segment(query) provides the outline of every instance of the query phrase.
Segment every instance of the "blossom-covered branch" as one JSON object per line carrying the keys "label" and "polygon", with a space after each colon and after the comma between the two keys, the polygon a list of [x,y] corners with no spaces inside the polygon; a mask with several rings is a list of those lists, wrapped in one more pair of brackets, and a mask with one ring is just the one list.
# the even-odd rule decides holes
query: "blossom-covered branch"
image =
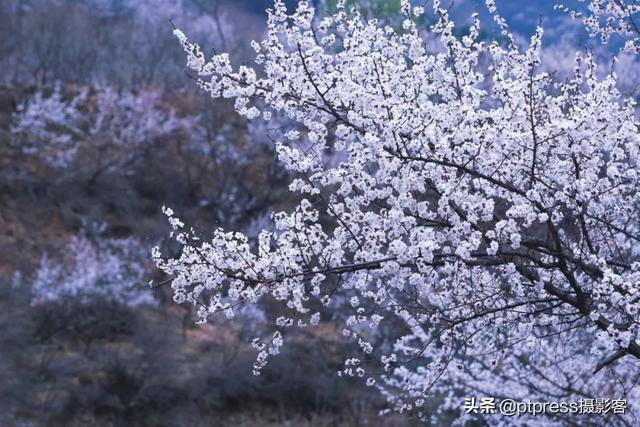
{"label": "blossom-covered branch", "polygon": [[[603,43],[608,43],[612,36],[616,36],[624,42],[624,50],[629,52],[638,53],[640,50],[640,4],[635,0],[589,0],[587,7],[588,12],[573,10],[559,4],[557,8],[562,9],[570,13],[573,18],[582,21],[592,37],[599,37]],[[586,0],[580,0],[582,3]]]}
{"label": "blossom-covered branch", "polygon": [[[467,34],[458,38],[447,10],[434,1],[434,24],[425,29],[420,23],[425,10],[402,1],[402,28],[391,28],[376,20],[366,20],[340,2],[335,13],[320,17],[306,0],[290,15],[280,0],[268,14],[268,33],[261,43],[254,42],[256,67],[233,67],[227,53],[209,58],[179,30],[174,31],[188,55],[188,66],[202,87],[214,97],[235,99],[236,111],[250,119],[286,115],[292,128],[276,146],[280,161],[296,177],[289,186],[301,199],[295,210],[273,214],[275,229],[261,232],[255,241],[240,233],[216,229],[211,238],[201,238],[167,210],[182,252],[177,258],[163,257],[158,248],[154,253],[158,267],[170,275],[176,301],[197,304],[203,322],[222,310],[231,316],[235,307],[269,298],[281,304],[278,330],[266,341],[256,337],[257,373],[281,347],[287,328],[316,324],[341,296],[347,299],[350,312],[345,319],[344,335],[355,344],[357,354],[347,359],[341,374],[361,377],[380,390],[399,411],[419,409],[430,396],[446,396],[440,410],[460,409],[455,397],[470,392],[529,400],[614,394],[637,402],[640,352],[640,279],[638,166],[640,141],[633,101],[619,94],[614,73],[598,79],[592,55],[577,52],[574,74],[564,82],[557,82],[541,67],[542,27],[538,27],[524,51],[512,42],[482,41],[477,16]],[[508,41],[513,39],[491,0],[486,6]],[[632,418],[616,415],[612,422],[627,426]]]}

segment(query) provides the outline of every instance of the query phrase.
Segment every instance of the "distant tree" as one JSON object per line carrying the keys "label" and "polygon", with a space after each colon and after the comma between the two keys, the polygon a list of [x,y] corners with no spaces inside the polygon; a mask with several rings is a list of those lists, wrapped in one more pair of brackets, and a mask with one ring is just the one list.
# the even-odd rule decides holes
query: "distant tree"
{"label": "distant tree", "polygon": [[66,258],[55,260],[44,254],[35,275],[35,279],[32,285],[32,305],[36,306],[50,302],[68,299],[75,299],[80,302],[86,302],[98,298],[134,307],[144,304],[155,304],[153,293],[143,285],[145,280],[145,251],[143,246],[133,238],[123,239],[100,239],[94,242],[85,237],[79,236],[73,238],[66,248]]}
{"label": "distant tree", "polygon": [[[426,10],[403,0],[401,31],[366,19],[339,0],[336,12],[318,17],[309,2],[301,1],[291,15],[280,0],[268,11],[268,32],[262,43],[254,42],[256,67],[233,67],[226,52],[209,58],[179,30],[174,31],[188,55],[188,67],[210,96],[234,99],[237,112],[250,120],[284,113],[293,122],[288,133],[275,146],[282,165],[296,177],[288,188],[301,196],[294,210],[273,214],[274,230],[264,231],[254,240],[240,233],[216,229],[210,238],[201,238],[166,209],[181,253],[173,259],[153,250],[156,263],[168,276],[177,302],[197,305],[201,323],[224,311],[230,317],[239,306],[269,299],[280,306],[274,334],[253,340],[259,355],[253,369],[258,375],[270,356],[279,353],[288,329],[316,324],[339,299],[345,301],[344,336],[353,341],[356,353],[345,360],[341,374],[360,378],[379,389],[399,411],[415,410],[424,417],[439,417],[420,408],[434,395],[445,400],[439,411],[458,410],[460,424],[477,415],[462,413],[463,396],[491,396],[527,401],[577,401],[581,398],[612,397],[628,400],[627,414],[616,413],[594,420],[612,425],[637,425],[640,371],[640,199],[638,176],[640,141],[634,103],[617,92],[614,72],[598,79],[593,56],[576,51],[574,75],[561,83],[541,69],[542,28],[538,27],[525,50],[519,48],[492,0],[486,3],[506,42],[480,41],[477,16],[467,35],[456,37],[447,10],[434,0],[435,23],[426,29],[416,25]],[[589,415],[551,413],[490,419],[504,425],[589,421]]]}
{"label": "distant tree", "polygon": [[19,106],[13,117],[12,133],[15,137],[13,144],[25,154],[36,157],[44,163],[55,168],[67,167],[75,161],[80,164],[73,170],[84,172],[89,184],[93,184],[104,172],[113,169],[123,169],[141,157],[144,152],[156,139],[168,136],[178,131],[193,128],[198,120],[198,116],[178,117],[175,110],[163,104],[160,90],[120,91],[105,85],[97,85],[83,89],[78,93],[65,98],[60,85],[56,85],[51,95],[47,96],[41,91],[36,93]]}
{"label": "distant tree", "polygon": [[12,143],[19,151],[29,156],[36,156],[49,166],[56,168],[69,166],[77,154],[77,140],[74,138],[83,132],[79,127],[82,117],[80,110],[81,104],[87,94],[85,92],[69,101],[64,100],[60,85],[56,85],[51,94],[47,96],[42,92],[36,93],[25,102],[19,105],[13,116],[11,132],[16,139]]}

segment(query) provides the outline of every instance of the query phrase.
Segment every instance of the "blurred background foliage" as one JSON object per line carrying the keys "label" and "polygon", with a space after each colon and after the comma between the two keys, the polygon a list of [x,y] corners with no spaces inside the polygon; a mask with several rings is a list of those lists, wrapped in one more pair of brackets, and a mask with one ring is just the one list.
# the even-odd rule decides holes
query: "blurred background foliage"
{"label": "blurred background foliage", "polygon": [[[228,50],[239,64],[250,60],[249,40],[261,36],[265,1],[181,0],[2,0],[0,6],[0,262],[0,425],[121,426],[302,425],[376,425],[381,402],[370,390],[336,377],[344,345],[331,321],[289,338],[291,344],[259,378],[250,374],[255,352],[247,342],[272,318],[269,304],[247,308],[238,319],[196,327],[190,307],[174,305],[168,288],[149,289],[150,279],[161,281],[149,259],[152,245],[161,244],[169,229],[160,207],[171,206],[186,223],[204,232],[221,226],[253,233],[265,224],[271,211],[288,208],[293,202],[287,192],[288,178],[275,162],[271,139],[278,136],[283,122],[248,123],[235,114],[231,103],[211,100],[183,73],[184,55],[172,34],[172,25],[188,28],[190,36],[216,51]],[[405,425],[408,421],[391,417],[388,425]]]}
{"label": "blurred background foliage", "polygon": [[[355,7],[361,10],[365,10],[374,16],[381,17],[389,16],[400,12],[401,0],[347,0],[344,5],[349,9]],[[328,11],[333,12],[336,10],[337,0],[327,0],[325,4]]]}

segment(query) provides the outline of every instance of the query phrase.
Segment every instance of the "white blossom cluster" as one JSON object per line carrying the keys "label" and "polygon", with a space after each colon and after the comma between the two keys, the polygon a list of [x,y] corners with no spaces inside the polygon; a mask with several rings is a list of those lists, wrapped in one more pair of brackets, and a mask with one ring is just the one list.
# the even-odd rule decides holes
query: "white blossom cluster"
{"label": "white blossom cluster", "polygon": [[[630,52],[636,53],[640,52],[640,3],[636,0],[589,0],[587,6],[587,11],[577,11],[560,4],[555,7],[569,13],[573,18],[581,21],[585,26],[592,37],[599,37],[603,43],[607,43],[614,36],[620,39],[624,43],[623,50]],[[578,0],[579,2],[583,3],[587,0]]]}
{"label": "white blossom cluster", "polygon": [[[574,73],[565,82],[554,81],[541,65],[542,28],[537,29],[526,49],[519,49],[492,0],[486,3],[507,42],[481,41],[477,16],[467,34],[459,38],[445,8],[434,0],[436,23],[425,29],[417,23],[424,10],[402,1],[402,29],[394,29],[346,8],[341,1],[335,13],[317,17],[310,3],[302,0],[290,15],[280,0],[269,11],[266,39],[252,44],[256,52],[255,67],[233,67],[226,53],[209,58],[179,30],[174,31],[188,54],[188,66],[210,96],[234,99],[237,112],[251,120],[284,113],[292,122],[291,129],[276,145],[280,162],[295,176],[289,188],[301,195],[295,210],[273,214],[274,230],[261,232],[255,241],[240,233],[217,229],[206,239],[189,229],[167,208],[175,239],[184,246],[178,258],[165,257],[155,248],[156,265],[168,275],[177,303],[196,304],[202,323],[221,311],[230,316],[237,307],[267,298],[280,304],[282,312],[272,336],[253,341],[258,353],[256,373],[282,348],[288,329],[316,324],[340,297],[347,297],[343,335],[352,342],[355,354],[346,359],[341,375],[359,377],[380,390],[397,411],[416,411],[424,417],[438,417],[438,413],[422,413],[421,406],[432,396],[447,396],[440,410],[461,411],[461,396],[473,394],[527,400],[610,396],[629,399],[629,413],[607,419],[609,425],[633,425],[640,396],[637,385],[640,374],[640,231],[638,179],[640,140],[633,102],[618,93],[614,72],[601,78],[591,54],[576,52]],[[563,423],[562,413],[550,418],[492,419],[492,424]],[[436,36],[442,49],[431,49],[426,41]]]}
{"label": "white blossom cluster", "polygon": [[32,304],[37,305],[66,298],[76,298],[83,300],[98,297],[114,301],[134,307],[145,304],[155,304],[153,293],[145,284],[146,267],[144,262],[148,252],[141,243],[133,238],[123,239],[99,239],[94,241],[82,236],[75,236],[69,243],[65,249],[66,258],[54,261],[46,254],[42,257],[32,285]]}

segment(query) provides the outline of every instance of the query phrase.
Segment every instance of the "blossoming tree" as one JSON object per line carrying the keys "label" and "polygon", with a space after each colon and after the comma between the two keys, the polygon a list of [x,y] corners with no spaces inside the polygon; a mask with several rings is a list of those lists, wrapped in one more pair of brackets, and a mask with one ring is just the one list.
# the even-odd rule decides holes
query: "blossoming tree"
{"label": "blossoming tree", "polygon": [[69,255],[60,263],[53,262],[46,253],[42,258],[32,286],[32,305],[38,305],[67,298],[75,299],[85,302],[97,297],[134,307],[145,304],[155,304],[152,292],[141,285],[146,271],[144,264],[146,250],[141,243],[132,238],[124,239],[100,239],[94,242],[82,236],[76,236],[68,243],[65,253]]}
{"label": "blossoming tree", "polygon": [[85,87],[78,93],[65,98],[61,85],[56,85],[50,96],[45,96],[41,90],[18,106],[12,118],[12,134],[15,138],[14,144],[22,153],[34,157],[44,164],[54,168],[65,168],[77,162],[77,169],[86,171],[90,183],[94,183],[104,172],[114,169],[124,168],[144,154],[144,150],[156,139],[196,126],[198,117],[179,117],[173,109],[166,108],[162,103],[161,92],[153,89],[142,90],[138,92],[120,91],[106,85],[96,85],[92,88]]}
{"label": "blossoming tree", "polygon": [[[305,0],[290,14],[279,0],[269,12],[266,39],[252,44],[257,54],[254,67],[233,67],[226,53],[209,58],[179,30],[174,31],[188,54],[188,67],[210,96],[235,99],[236,111],[251,120],[284,113],[290,120],[290,131],[276,145],[280,161],[295,177],[289,188],[300,196],[295,210],[273,214],[274,227],[253,238],[220,229],[204,240],[166,209],[174,230],[171,236],[183,245],[180,256],[171,259],[154,250],[155,263],[168,275],[177,302],[197,305],[202,323],[221,311],[232,317],[237,307],[269,298],[282,307],[271,337],[256,337],[256,375],[280,349],[290,329],[317,324],[339,299],[348,301],[343,333],[354,345],[339,374],[358,377],[380,390],[395,409],[436,418],[446,409],[460,412],[460,423],[475,415],[462,413],[463,395],[546,401],[587,397],[628,398],[627,415],[609,415],[610,424],[634,425],[640,375],[640,231],[638,177],[640,140],[633,102],[617,92],[614,72],[599,79],[595,59],[578,51],[573,77],[559,83],[541,68],[542,28],[536,30],[527,49],[520,49],[491,0],[486,4],[505,42],[480,40],[477,15],[467,34],[457,38],[447,10],[434,0],[435,25],[423,26],[424,9],[402,1],[402,28],[394,29],[375,19],[367,21],[339,1],[335,11],[321,15]],[[436,396],[444,400],[437,411],[424,411],[425,400]],[[572,414],[555,414],[548,421],[560,423]],[[496,422],[532,422],[524,417]]]}

